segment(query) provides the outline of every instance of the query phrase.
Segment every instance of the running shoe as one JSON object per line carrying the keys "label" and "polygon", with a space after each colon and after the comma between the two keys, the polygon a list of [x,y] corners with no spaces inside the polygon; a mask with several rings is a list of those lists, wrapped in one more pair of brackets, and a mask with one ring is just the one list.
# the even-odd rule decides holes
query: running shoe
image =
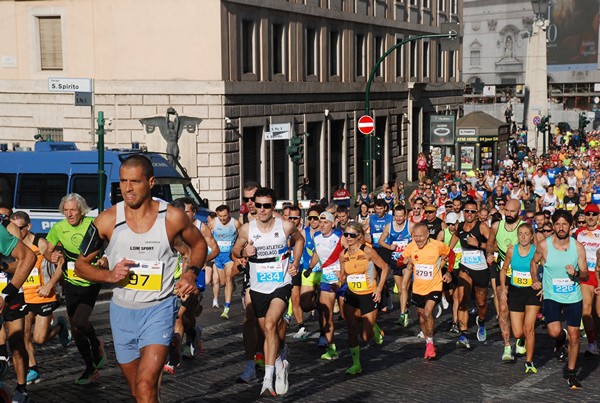
{"label": "running shoe", "polygon": [[333,313],[334,314],[336,314],[340,312],[340,309],[339,304],[337,299],[336,299],[334,304]]}
{"label": "running shoe", "polygon": [[309,333],[306,331],[306,327],[305,326],[301,326],[297,332],[292,335],[293,338],[296,339],[300,339],[304,340],[308,338]]}
{"label": "running shoe", "polygon": [[534,365],[533,362],[526,362],[525,365],[525,373],[531,373],[535,374],[537,373],[537,369]]}
{"label": "running shoe", "polygon": [[424,358],[426,360],[431,360],[436,358],[436,353],[435,348],[433,343],[426,343],[426,348]]}
{"label": "running shoe", "polygon": [[600,352],[596,343],[588,343],[588,347],[586,353],[593,355],[599,355],[600,353]]}
{"label": "running shoe", "polygon": [[486,328],[485,330],[485,325],[479,325],[479,317],[476,318],[476,323],[478,327],[477,333],[477,337],[478,341],[482,342],[486,341],[487,335]]}
{"label": "running shoe", "polygon": [[288,390],[289,386],[288,379],[289,363],[286,359],[282,360],[278,358],[275,363],[275,392],[279,395],[284,395]]}
{"label": "running shoe", "polygon": [[190,345],[189,346],[189,354],[188,358],[197,358],[200,354],[202,351],[202,341],[201,339],[203,330],[201,326],[196,326],[195,329],[195,335],[194,339]]}
{"label": "running shoe", "polygon": [[362,368],[360,364],[353,364],[352,366],[348,368],[345,372],[346,375],[357,375],[361,373],[362,373]]}
{"label": "running shoe", "polygon": [[518,355],[525,355],[526,353],[525,340],[523,339],[518,339],[516,340],[515,349],[515,353]]}
{"label": "running shoe", "polygon": [[383,330],[379,330],[374,329],[374,336],[373,338],[375,343],[379,345],[380,345],[383,343],[384,339],[384,335],[385,335]]}
{"label": "running shoe", "polygon": [[65,317],[61,316],[57,319],[57,323],[61,325],[61,330],[60,330],[58,335],[59,339],[61,345],[66,348],[69,344],[72,338],[72,335],[69,324]]}
{"label": "running shoe", "polygon": [[567,334],[565,329],[562,329],[562,332],[564,332],[564,338],[562,341],[558,340],[555,342],[554,353],[557,360],[563,362],[565,357],[567,352],[566,353],[565,343],[567,339]]}
{"label": "running shoe", "polygon": [[247,366],[243,373],[238,376],[236,380],[236,383],[250,383],[256,380],[256,374],[255,369]]}
{"label": "running shoe", "polygon": [[284,321],[289,325],[291,321],[291,316],[286,312],[283,317]]}
{"label": "running shoe", "polygon": [[98,357],[94,359],[93,367],[98,370],[102,369],[105,364],[106,360],[106,356],[104,348],[104,343],[102,339],[98,339],[99,343],[98,352]]}
{"label": "running shoe", "polygon": [[321,359],[329,361],[337,359],[339,357],[338,352],[330,348],[325,353],[321,355]]}
{"label": "running shoe", "polygon": [[27,392],[23,392],[15,391],[15,393],[13,394],[11,402],[14,403],[26,403],[30,401],[29,397]]}
{"label": "running shoe", "polygon": [[567,379],[568,387],[571,389],[578,389],[582,388],[582,385],[581,384],[574,373],[572,374],[570,374]]}
{"label": "running shoe", "polygon": [[217,309],[221,308],[220,307],[218,301],[219,300],[213,299],[212,308]]}
{"label": "running shoe", "polygon": [[168,363],[164,365],[163,370],[164,373],[169,373],[170,375],[174,375],[175,370],[175,366],[174,366],[169,363]]}
{"label": "running shoe", "polygon": [[266,384],[264,380],[263,383],[263,385],[260,394],[260,396],[267,397],[275,397],[278,395],[277,394],[270,385]]}
{"label": "running shoe", "polygon": [[460,331],[456,323],[453,322],[449,330],[450,333],[459,334],[460,332]]}
{"label": "running shoe", "polygon": [[222,314],[219,316],[224,319],[229,319],[229,313],[230,309],[229,307],[225,307]]}
{"label": "running shoe", "polygon": [[510,363],[514,361],[514,357],[512,353],[512,349],[510,345],[504,347],[504,351],[502,357],[502,361],[506,363]]}
{"label": "running shoe", "polygon": [[92,367],[93,368],[86,368],[80,377],[79,377],[75,380],[75,384],[80,385],[87,385],[95,381],[99,378],[100,374],[98,370],[97,369]]}
{"label": "running shoe", "polygon": [[470,349],[470,343],[468,339],[465,335],[461,335],[457,341],[456,344],[458,347],[462,347],[468,350]]}
{"label": "running shoe", "polygon": [[264,361],[264,354],[262,353],[256,353],[255,356],[255,363],[256,367],[258,367],[264,370],[265,366]]}
{"label": "running shoe", "polygon": [[469,315],[473,315],[477,314],[477,309],[474,307],[468,309],[468,313]]}
{"label": "running shoe", "polygon": [[323,334],[322,336],[320,336],[318,343],[318,347],[322,347],[326,348],[328,347],[328,343],[326,338]]}
{"label": "running shoe", "polygon": [[409,315],[406,313],[402,313],[396,323],[397,324],[405,328],[409,326]]}
{"label": "running shoe", "polygon": [[421,331],[417,334],[417,338],[425,338],[424,335],[423,331]]}
{"label": "running shoe", "polygon": [[435,308],[435,311],[434,316],[436,319],[440,317],[442,314],[443,310],[441,305],[439,304],[437,304]]}
{"label": "running shoe", "polygon": [[443,310],[444,310],[448,309],[449,305],[449,303],[445,296],[443,294],[442,298],[441,303]]}
{"label": "running shoe", "polygon": [[36,371],[32,369],[29,369],[29,370],[26,377],[26,383],[27,385],[36,384],[40,382],[41,382],[41,378],[39,372]]}

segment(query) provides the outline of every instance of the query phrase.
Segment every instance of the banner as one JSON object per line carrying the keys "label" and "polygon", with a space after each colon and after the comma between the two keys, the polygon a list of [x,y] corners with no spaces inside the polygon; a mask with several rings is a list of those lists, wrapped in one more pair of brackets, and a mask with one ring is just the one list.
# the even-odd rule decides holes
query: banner
{"label": "banner", "polygon": [[454,145],[455,133],[455,115],[430,115],[430,145],[443,145],[450,146]]}

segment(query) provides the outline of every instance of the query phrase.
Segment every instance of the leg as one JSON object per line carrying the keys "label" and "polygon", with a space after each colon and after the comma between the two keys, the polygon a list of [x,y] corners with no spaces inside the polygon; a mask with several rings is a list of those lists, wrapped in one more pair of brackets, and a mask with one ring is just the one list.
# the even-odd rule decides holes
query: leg
{"label": "leg", "polygon": [[408,301],[409,293],[409,287],[410,287],[412,271],[407,269],[403,269],[403,273],[401,287],[399,287],[399,292],[401,292],[400,296],[400,300],[401,310],[404,314],[407,310]]}
{"label": "leg", "polygon": [[137,400],[136,391],[136,386],[138,369],[140,361],[140,358],[138,358],[126,364],[120,363],[119,365],[122,372],[128,383],[133,398]]}
{"label": "leg", "polygon": [[535,325],[537,317],[540,307],[535,305],[526,306],[524,322],[524,332],[526,340],[526,362],[533,362],[533,357],[535,346]]}
{"label": "leg", "polygon": [[520,339],[525,335],[524,330],[525,312],[518,312],[510,311],[510,322],[512,330],[513,335],[516,339]]}
{"label": "leg", "polygon": [[233,262],[228,262],[225,266],[224,272],[225,288],[224,296],[225,300],[225,308],[230,306],[233,293],[234,280],[232,274]]}
{"label": "leg", "polygon": [[568,340],[569,347],[568,350],[568,364],[567,366],[569,370],[575,372],[576,368],[580,345],[580,333],[579,326],[567,326]]}
{"label": "leg", "polygon": [[317,308],[317,291],[315,286],[302,285],[300,289],[299,303],[303,312],[308,312],[312,311]]}
{"label": "leg", "polygon": [[213,272],[212,279],[213,301],[213,305],[212,303],[213,308],[218,308],[218,299],[220,287],[219,276],[218,272],[221,271],[215,266],[212,271]]}
{"label": "leg", "polygon": [[291,299],[293,316],[298,324],[303,323],[303,310],[300,304],[301,286],[294,286],[292,289]]}
{"label": "leg", "polygon": [[[353,363],[351,367],[346,370],[346,374],[353,375],[361,373],[362,369],[360,363],[360,350],[358,338],[358,327],[361,319],[360,310],[354,307],[349,304],[345,304],[344,308],[345,310],[345,318],[347,326],[349,345]],[[365,332],[368,332],[363,323],[363,337],[365,337]],[[371,325],[370,328],[370,337],[373,337],[373,330]],[[375,311],[374,315],[376,315]]]}
{"label": "leg", "polygon": [[[583,298],[582,315],[582,319],[585,332],[588,340],[588,344],[595,344],[595,329],[594,320],[592,314],[592,307],[594,300],[595,295],[593,286],[585,284],[581,284],[581,290]],[[592,271],[591,275],[596,275]]]}
{"label": "leg", "polygon": [[[498,306],[497,304],[498,312],[498,316],[502,337],[504,342],[504,346],[510,346],[510,328],[512,321],[512,311],[510,315],[511,320],[509,322],[509,314],[508,303],[507,299],[498,298]],[[501,288],[496,286],[495,291],[495,299],[500,293]]]}
{"label": "leg", "polygon": [[427,300],[423,309],[418,309],[421,324],[421,328],[423,332],[424,338],[428,339],[433,337],[434,327],[433,309],[435,308],[436,303],[432,300]]}
{"label": "leg", "polygon": [[46,343],[58,335],[60,331],[60,325],[51,326],[52,316],[44,316],[36,315],[35,318],[33,330],[33,341],[37,344],[42,345]]}
{"label": "leg", "polygon": [[88,334],[93,332],[95,339],[95,333],[89,322],[89,317],[92,311],[92,307],[80,303],[77,307],[73,316],[69,317],[73,338],[80,353],[87,367],[92,369],[93,363],[92,348]]}
{"label": "leg", "polygon": [[326,292],[322,291],[320,294],[321,316],[321,320],[323,332],[326,337],[328,343],[331,344],[333,341],[334,328],[333,319],[333,308],[335,300],[335,292]]}
{"label": "leg", "polygon": [[251,299],[249,290],[245,290],[245,314],[243,326],[244,357],[246,363],[246,367],[243,373],[238,378],[238,382],[248,382],[254,379],[256,375],[255,370],[255,363],[254,359],[257,351],[257,333],[260,332],[257,325],[257,320]]}
{"label": "leg", "polygon": [[362,316],[361,320],[362,322],[362,327],[363,331],[362,333],[363,341],[367,342],[374,337],[374,328],[376,320],[377,314],[377,309]]}
{"label": "leg", "polygon": [[[29,312],[25,318],[24,329],[24,342],[25,348],[28,354],[28,366],[32,367],[36,365],[35,354],[35,350],[33,345],[32,334],[33,323],[35,320],[36,316],[33,312]],[[36,331],[37,329],[37,323],[36,325]]]}
{"label": "leg", "polygon": [[166,361],[168,354],[168,347],[163,345],[148,345],[140,349],[141,355],[138,362],[135,383],[135,397],[137,402],[158,402],[158,396],[159,378],[162,372],[163,366]]}
{"label": "leg", "polygon": [[24,318],[20,318],[12,321],[7,322],[8,334],[8,341],[11,351],[13,364],[18,384],[21,385],[26,385],[26,376],[28,357],[24,342]]}
{"label": "leg", "polygon": [[463,271],[460,271],[459,276],[459,285],[456,291],[459,302],[458,311],[458,321],[457,325],[462,333],[466,333],[468,329],[468,304],[471,293],[472,281],[470,277]]}
{"label": "leg", "polygon": [[485,320],[487,312],[487,292],[488,294],[487,288],[479,287],[475,287],[475,295],[478,312],[478,315],[480,323],[483,323]]}
{"label": "leg", "polygon": [[500,311],[501,309],[499,305],[500,301],[499,300],[497,289],[498,289],[499,283],[497,282],[495,277],[492,277],[490,280],[492,288],[493,291],[494,289],[493,300],[494,306],[498,316],[500,315]]}

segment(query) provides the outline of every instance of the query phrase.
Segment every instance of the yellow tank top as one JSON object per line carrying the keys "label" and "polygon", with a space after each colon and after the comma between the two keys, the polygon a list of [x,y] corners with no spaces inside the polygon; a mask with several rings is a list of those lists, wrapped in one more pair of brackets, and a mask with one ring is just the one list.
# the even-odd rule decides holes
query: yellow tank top
{"label": "yellow tank top", "polygon": [[349,290],[356,294],[363,295],[373,294],[377,286],[376,277],[377,279],[377,273],[374,264],[364,252],[365,245],[362,245],[356,252],[351,253],[346,249],[342,257],[342,261],[344,265],[344,269],[347,276],[346,280]]}

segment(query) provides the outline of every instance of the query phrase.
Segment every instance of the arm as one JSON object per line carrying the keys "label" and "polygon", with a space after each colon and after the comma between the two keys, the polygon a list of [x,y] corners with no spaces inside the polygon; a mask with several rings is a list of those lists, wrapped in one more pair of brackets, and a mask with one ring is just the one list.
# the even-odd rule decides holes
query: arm
{"label": "arm", "polygon": [[382,233],[378,241],[378,244],[382,247],[390,250],[395,251],[396,247],[392,244],[387,244],[385,241],[389,235],[390,231],[390,226],[393,224],[386,224]]}
{"label": "arm", "polygon": [[586,254],[584,246],[580,242],[576,241],[576,244],[578,256],[578,265],[579,271],[576,273],[572,274],[576,276],[582,281],[587,281],[589,278],[589,272],[587,266]]}
{"label": "arm", "polygon": [[290,222],[284,222],[284,228],[290,239],[293,243],[293,256],[299,257],[288,267],[288,272],[291,276],[295,276],[298,272],[298,268],[300,263],[300,257],[302,256],[304,248],[305,240],[294,224]]}
{"label": "arm", "polygon": [[498,230],[499,222],[495,222],[492,226],[489,232],[488,240],[486,246],[486,250],[487,262],[488,264],[492,264],[494,260],[494,248],[496,239],[496,235]]}
{"label": "arm", "polygon": [[238,236],[234,245],[231,251],[232,257],[239,259],[245,258],[253,256],[257,252],[251,241],[248,240],[249,234],[249,224],[243,224],[238,232]]}
{"label": "arm", "polygon": [[[62,268],[64,264],[64,259],[65,258],[61,257],[52,276],[48,282],[41,286],[38,290],[38,294],[42,297],[48,297],[52,291],[56,284],[61,278],[63,273]],[[41,237],[38,242],[38,247],[42,255],[43,255],[47,246],[47,241]]]}
{"label": "arm", "polygon": [[16,266],[13,276],[8,286],[13,285],[18,290],[23,284],[29,275],[36,262],[36,256],[32,250],[19,240],[10,254],[10,256],[16,260]]}
{"label": "arm", "polygon": [[442,227],[442,229],[438,234],[436,238],[436,240],[443,243],[444,237],[445,224],[443,224]]}
{"label": "arm", "polygon": [[[208,226],[203,224],[200,231],[206,242],[207,246],[211,248],[210,254],[206,257],[206,261],[210,261],[214,259],[220,252],[218,245],[213,236]],[[236,227],[237,229],[237,224]]]}
{"label": "arm", "polygon": [[206,241],[199,230],[194,226],[192,222],[182,210],[169,205],[167,212],[167,232],[172,231],[174,240],[176,236],[180,235],[182,239],[190,248],[188,259],[188,270],[184,271],[179,280],[175,285],[175,289],[180,296],[188,295],[197,292],[196,282],[196,278],[201,268],[205,265],[207,253],[207,245]]}
{"label": "arm", "polygon": [[381,293],[386,281],[389,270],[389,265],[386,264],[376,251],[369,247],[365,247],[364,251],[367,256],[375,265],[381,269],[379,280],[377,287],[373,295],[373,301],[378,303],[381,299]]}
{"label": "arm", "polygon": [[538,265],[539,263],[543,264],[545,262],[545,258],[547,254],[547,241],[545,240],[541,241],[530,263],[530,272],[532,279],[532,288],[535,290],[541,290],[542,286],[541,282],[539,281],[538,272]]}

